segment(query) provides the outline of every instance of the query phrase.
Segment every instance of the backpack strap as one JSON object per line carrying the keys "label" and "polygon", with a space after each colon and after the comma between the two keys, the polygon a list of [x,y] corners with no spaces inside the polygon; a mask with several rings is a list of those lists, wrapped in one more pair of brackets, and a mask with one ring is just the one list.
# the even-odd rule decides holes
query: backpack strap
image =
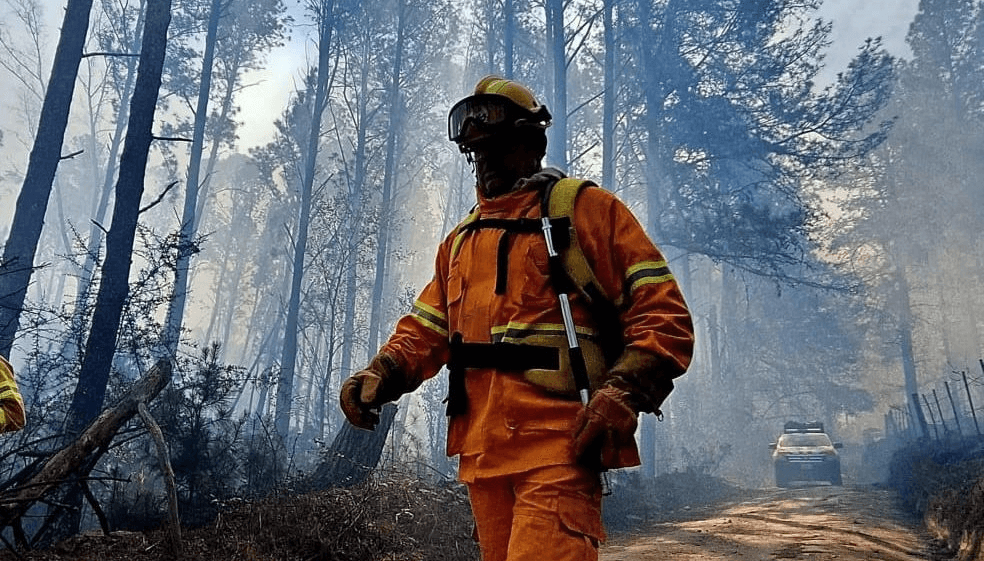
{"label": "backpack strap", "polygon": [[597,185],[592,181],[573,178],[562,178],[546,189],[542,203],[542,214],[550,217],[552,223],[568,225],[567,243],[556,249],[560,253],[564,272],[577,291],[585,300],[593,316],[598,323],[602,338],[601,345],[607,362],[610,366],[620,356],[624,348],[618,310],[623,304],[624,298],[621,292],[613,301],[609,299],[598,280],[579,243],[574,224],[573,215],[576,199],[583,189]]}
{"label": "backpack strap", "polygon": [[480,216],[480,208],[476,205],[467,217],[454,228],[454,239],[452,243],[450,254],[451,260],[455,257],[460,249],[460,245],[467,230],[469,225],[479,220]]}

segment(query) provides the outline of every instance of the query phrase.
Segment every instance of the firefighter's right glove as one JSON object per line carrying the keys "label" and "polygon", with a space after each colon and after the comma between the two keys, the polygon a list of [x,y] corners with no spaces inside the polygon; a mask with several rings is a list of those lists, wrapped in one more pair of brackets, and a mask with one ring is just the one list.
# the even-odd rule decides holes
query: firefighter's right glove
{"label": "firefighter's right glove", "polygon": [[377,355],[366,369],[357,372],[342,383],[339,396],[341,409],[350,423],[355,426],[367,430],[374,430],[380,419],[378,410],[383,404],[398,399],[403,393],[396,372],[397,368],[392,358],[384,355]]}
{"label": "firefighter's right glove", "polygon": [[573,448],[575,456],[583,465],[598,469],[612,469],[639,465],[638,453],[634,444],[634,436],[638,422],[636,412],[632,406],[629,393],[608,385],[596,391],[586,406],[579,412],[575,422]]}
{"label": "firefighter's right glove", "polygon": [[350,423],[355,426],[367,430],[373,430],[380,420],[378,409],[382,404],[379,398],[379,391],[383,378],[369,370],[363,370],[351,376],[343,382],[340,392],[340,404],[343,412]]}

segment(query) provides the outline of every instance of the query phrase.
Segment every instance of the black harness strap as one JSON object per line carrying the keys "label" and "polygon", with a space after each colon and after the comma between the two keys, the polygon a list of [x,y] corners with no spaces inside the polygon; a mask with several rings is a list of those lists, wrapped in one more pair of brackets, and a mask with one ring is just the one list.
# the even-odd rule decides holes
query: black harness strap
{"label": "black harness strap", "polygon": [[559,349],[554,347],[500,342],[496,343],[469,343],[459,342],[451,344],[450,351],[451,363],[461,368],[483,368],[507,371],[523,371],[531,369],[558,370],[560,366]]}
{"label": "black harness strap", "polygon": [[541,228],[539,219],[523,218],[480,218],[462,226],[462,231],[481,229],[485,228],[500,229],[509,232],[525,233],[538,232]]}
{"label": "black harness strap", "polygon": [[[496,229],[503,230],[503,234],[499,241],[497,248],[496,275],[495,293],[500,295],[505,293],[508,274],[508,257],[510,245],[510,235],[517,233],[529,234],[542,232],[542,224],[539,219],[527,218],[480,218],[463,226],[462,231],[485,229]],[[570,217],[550,219],[553,230],[555,246],[559,252],[566,248],[570,242]],[[556,264],[551,263],[551,277],[555,277]]]}
{"label": "black harness strap", "polygon": [[495,294],[500,295],[505,294],[508,271],[508,258],[510,237],[510,233],[507,231],[501,235],[497,249],[496,274]]}
{"label": "black harness strap", "polygon": [[454,333],[449,345],[450,356],[447,364],[450,373],[448,396],[445,401],[447,405],[446,414],[450,417],[467,412],[467,398],[464,381],[466,368],[484,368],[520,372],[531,369],[559,370],[560,366],[559,348],[511,343],[464,343],[460,333]]}

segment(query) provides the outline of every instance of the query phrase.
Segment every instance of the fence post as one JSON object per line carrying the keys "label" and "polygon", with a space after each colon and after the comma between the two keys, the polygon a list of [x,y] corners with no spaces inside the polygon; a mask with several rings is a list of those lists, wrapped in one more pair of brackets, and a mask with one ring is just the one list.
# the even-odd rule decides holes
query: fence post
{"label": "fence post", "polygon": [[926,395],[922,393],[922,397],[925,403],[927,409],[930,415],[934,432],[938,441],[940,438],[934,413]]}
{"label": "fence post", "polygon": [[[961,372],[969,404],[972,417],[973,418],[977,435],[980,436],[981,432],[978,422],[973,402],[971,393],[969,389],[969,385],[967,379],[966,370]],[[981,365],[984,367],[984,364]]]}
{"label": "fence post", "polygon": [[936,405],[940,418],[940,422],[942,426],[945,436],[949,432],[944,418],[936,390],[934,387],[932,391]]}
{"label": "fence post", "polygon": [[953,412],[957,432],[959,436],[962,436],[962,429],[961,424],[959,420],[959,415],[950,389],[947,381],[945,379],[944,383],[946,391],[948,395],[949,400],[951,404],[951,408]]}
{"label": "fence post", "polygon": [[919,396],[916,392],[911,395],[911,402],[912,406],[915,411],[915,415],[922,433],[922,436],[928,439],[930,437],[926,419],[919,402]]}

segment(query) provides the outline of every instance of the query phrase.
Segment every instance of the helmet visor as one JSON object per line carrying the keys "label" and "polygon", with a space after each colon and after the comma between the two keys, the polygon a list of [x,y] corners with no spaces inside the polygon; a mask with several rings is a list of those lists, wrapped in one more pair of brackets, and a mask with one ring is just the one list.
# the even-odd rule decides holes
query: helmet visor
{"label": "helmet visor", "polygon": [[448,136],[451,141],[460,143],[465,140],[466,128],[471,125],[486,133],[490,129],[508,122],[511,117],[514,121],[518,116],[515,104],[503,96],[491,94],[479,94],[463,99],[453,106],[448,116]]}

